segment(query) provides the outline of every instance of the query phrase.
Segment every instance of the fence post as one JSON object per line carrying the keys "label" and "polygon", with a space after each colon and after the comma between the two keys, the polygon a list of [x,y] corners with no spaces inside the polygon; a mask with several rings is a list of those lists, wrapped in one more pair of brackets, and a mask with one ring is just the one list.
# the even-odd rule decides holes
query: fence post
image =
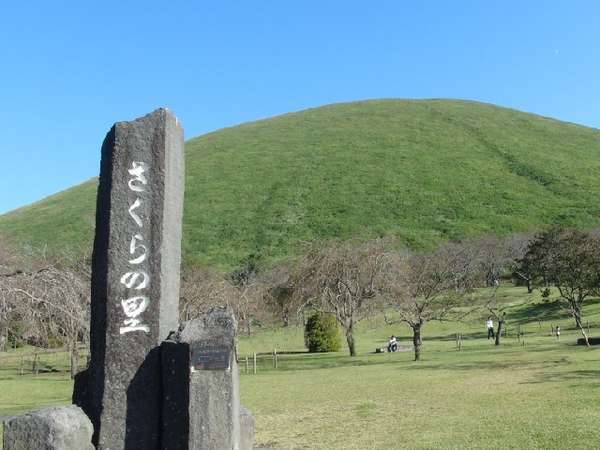
{"label": "fence post", "polygon": [[273,351],[273,365],[274,369],[277,369],[278,362],[277,359],[277,352],[275,348]]}
{"label": "fence post", "polygon": [[36,351],[34,354],[34,358],[32,368],[32,373],[33,371],[36,376],[38,373],[38,354]]}
{"label": "fence post", "polygon": [[248,374],[249,372],[249,360],[248,356],[245,356],[245,373]]}
{"label": "fence post", "polygon": [[257,371],[257,356],[255,352],[253,354],[253,374],[256,375]]}

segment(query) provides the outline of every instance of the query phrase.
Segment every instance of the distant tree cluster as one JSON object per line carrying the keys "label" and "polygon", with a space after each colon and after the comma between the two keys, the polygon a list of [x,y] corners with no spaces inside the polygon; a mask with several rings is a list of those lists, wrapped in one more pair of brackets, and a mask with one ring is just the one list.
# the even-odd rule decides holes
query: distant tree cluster
{"label": "distant tree cluster", "polygon": [[[409,251],[390,239],[316,242],[308,246],[299,258],[271,267],[262,267],[258,258],[250,258],[229,274],[206,268],[185,267],[182,273],[180,300],[180,320],[191,320],[216,305],[227,305],[233,310],[244,333],[250,334],[256,326],[279,324],[286,327],[293,323],[306,324],[306,317],[318,312],[336,321],[342,331],[350,355],[357,355],[355,331],[361,320],[383,313],[386,321],[403,323],[411,329],[415,361],[421,358],[424,329],[430,321],[459,320],[473,310],[469,294],[476,288],[491,287],[484,308],[497,324],[496,344],[499,345],[506,318],[506,305],[497,299],[497,287],[501,280],[511,280],[532,292],[535,288],[557,291],[557,303],[570,313],[587,343],[587,336],[583,323],[583,305],[591,297],[600,295],[600,233],[554,227],[536,235],[516,234],[507,237],[487,236],[444,244],[431,251]],[[16,253],[0,242],[0,351],[10,344],[27,343],[45,347],[57,344],[66,346],[71,351],[73,374],[76,370],[78,346],[87,343],[89,331],[90,271],[88,259],[51,259],[39,254],[33,257]]]}
{"label": "distant tree cluster", "polygon": [[25,343],[45,348],[58,345],[67,347],[71,356],[71,376],[78,372],[79,344],[87,344],[89,336],[90,292],[90,274],[88,261],[59,260],[46,258],[44,254],[25,257],[11,252],[6,245],[0,245],[0,352],[7,346]]}
{"label": "distant tree cluster", "polygon": [[573,229],[566,229],[557,226],[539,234],[529,243],[525,255],[519,260],[518,269],[531,275],[532,283],[539,287],[547,288],[552,285],[559,293],[558,300],[561,306],[570,313],[589,347],[589,340],[582,321],[584,302],[591,297],[600,295],[600,237],[598,233]]}

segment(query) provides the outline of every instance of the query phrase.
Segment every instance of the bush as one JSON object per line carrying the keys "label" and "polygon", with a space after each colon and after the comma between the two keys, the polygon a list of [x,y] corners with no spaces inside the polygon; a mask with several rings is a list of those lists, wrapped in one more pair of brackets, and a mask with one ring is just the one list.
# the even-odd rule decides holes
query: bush
{"label": "bush", "polygon": [[305,328],[305,345],[310,352],[334,352],[341,350],[340,334],[337,322],[333,315],[320,312],[315,312],[307,320]]}

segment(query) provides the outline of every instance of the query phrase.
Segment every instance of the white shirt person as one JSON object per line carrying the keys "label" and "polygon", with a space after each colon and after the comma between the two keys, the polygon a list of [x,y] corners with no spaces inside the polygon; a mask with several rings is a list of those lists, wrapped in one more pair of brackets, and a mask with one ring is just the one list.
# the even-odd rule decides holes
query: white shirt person
{"label": "white shirt person", "polygon": [[494,332],[494,326],[493,321],[491,317],[488,317],[487,322],[486,320],[486,325],[488,333],[488,339],[493,338],[495,337]]}

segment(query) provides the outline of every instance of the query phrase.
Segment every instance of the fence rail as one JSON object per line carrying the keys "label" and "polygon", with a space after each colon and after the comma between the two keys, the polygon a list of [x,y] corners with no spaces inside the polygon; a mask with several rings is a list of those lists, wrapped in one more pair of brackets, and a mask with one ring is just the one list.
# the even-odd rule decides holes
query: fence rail
{"label": "fence rail", "polygon": [[259,370],[262,371],[266,369],[273,370],[277,370],[280,356],[275,349],[271,352],[255,353],[251,355],[239,356],[237,360],[240,373],[245,374],[257,374]]}
{"label": "fence rail", "polygon": [[0,371],[5,373],[7,372],[18,375],[37,375],[41,373],[71,373],[71,363],[75,363],[78,370],[86,369],[89,352],[88,347],[79,347],[75,360],[71,361],[71,352],[67,349],[63,348],[51,349],[36,349],[32,351],[0,354]]}

